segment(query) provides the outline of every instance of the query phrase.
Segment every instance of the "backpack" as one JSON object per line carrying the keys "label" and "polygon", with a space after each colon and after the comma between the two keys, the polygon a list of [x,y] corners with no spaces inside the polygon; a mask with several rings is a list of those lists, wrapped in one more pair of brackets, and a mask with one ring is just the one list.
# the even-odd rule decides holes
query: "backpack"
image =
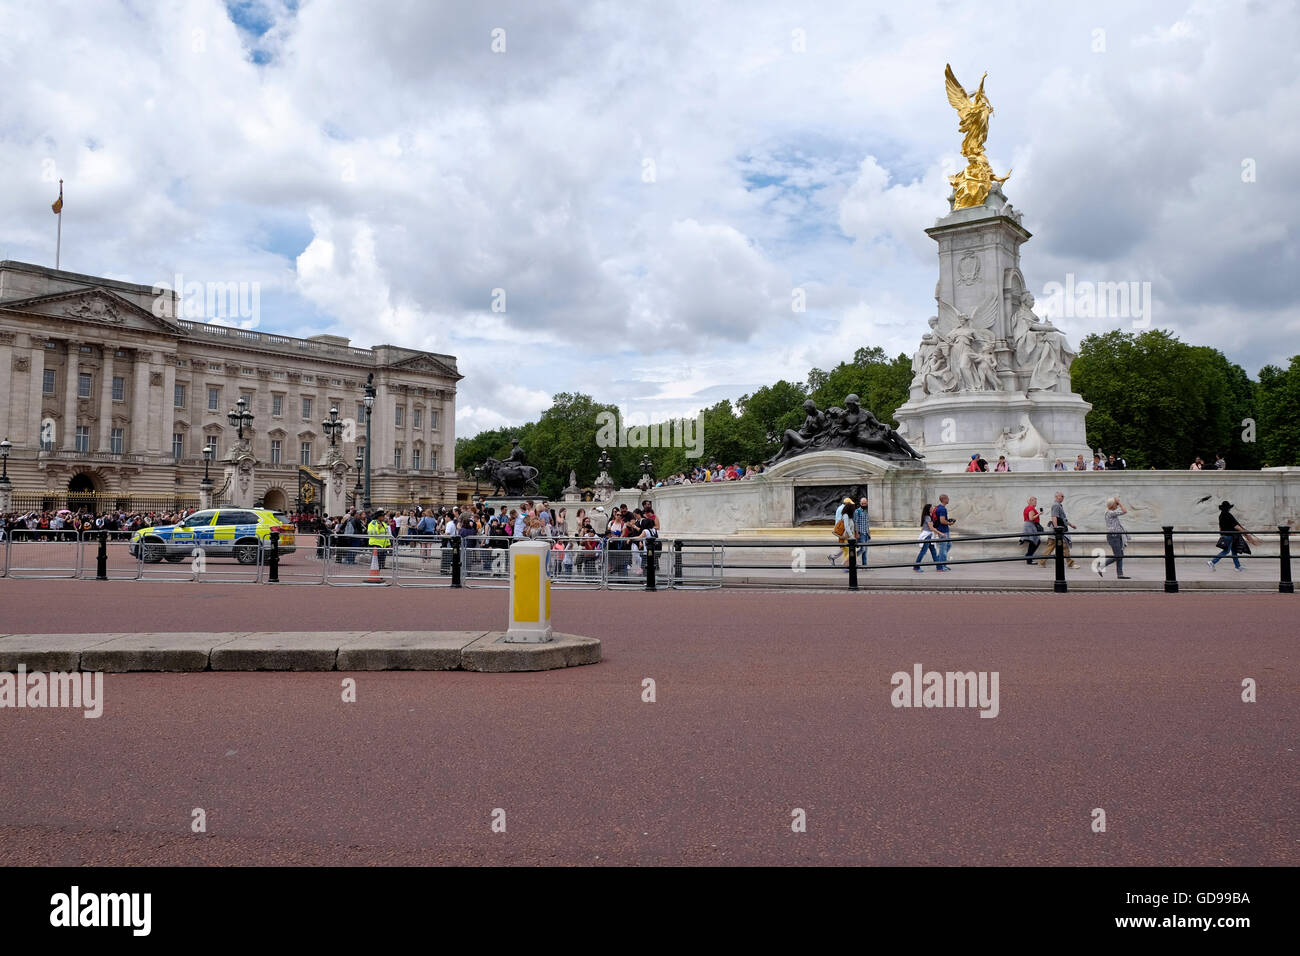
{"label": "backpack", "polygon": [[834,526],[833,533],[838,537],[843,537],[846,530],[844,517],[841,517]]}

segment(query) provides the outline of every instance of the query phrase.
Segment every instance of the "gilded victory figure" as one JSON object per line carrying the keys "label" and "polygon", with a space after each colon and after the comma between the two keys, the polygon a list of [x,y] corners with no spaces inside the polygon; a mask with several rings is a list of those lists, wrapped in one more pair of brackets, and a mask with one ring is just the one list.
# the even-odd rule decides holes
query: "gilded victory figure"
{"label": "gilded victory figure", "polygon": [[961,151],[968,161],[967,167],[960,173],[948,178],[955,191],[954,210],[982,205],[994,183],[1006,182],[1010,175],[994,176],[985,154],[984,146],[988,131],[988,121],[994,111],[984,91],[984,82],[987,72],[981,78],[980,85],[973,96],[968,94],[954,76],[950,65],[946,65],[945,80],[948,100],[960,117],[959,131],[964,134]]}

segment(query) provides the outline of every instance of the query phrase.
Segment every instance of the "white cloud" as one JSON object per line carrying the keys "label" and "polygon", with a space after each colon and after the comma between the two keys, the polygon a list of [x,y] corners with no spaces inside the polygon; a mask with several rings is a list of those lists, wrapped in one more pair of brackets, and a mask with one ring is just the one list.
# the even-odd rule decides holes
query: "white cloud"
{"label": "white cloud", "polygon": [[[86,5],[60,0],[5,13],[8,43],[0,54],[0,172],[13,187],[0,193],[0,256],[52,262],[52,201],[65,177],[64,266],[151,283],[179,272],[201,281],[257,281],[263,286],[261,328],[297,334],[333,330],[364,346],[383,342],[455,353],[461,362],[459,434],[533,417],[561,390],[652,407],[707,402],[850,357],[863,344],[910,352],[933,309],[934,245],[922,231],[944,212],[960,134],[942,90],[945,61],[972,87],[984,69],[995,112],[987,146],[995,169],[1015,168],[1005,190],[1035,235],[1021,253],[1031,287],[1065,275],[1152,281],[1167,326],[1189,341],[1219,347],[1250,370],[1288,358],[1300,323],[1289,281],[1297,262],[1300,81],[1291,67],[1296,8],[1165,0],[1140,9],[1116,0],[1080,8],[1018,7],[992,15],[986,7],[798,9],[782,3],[617,5],[312,0],[238,5],[268,30],[241,28],[218,0]],[[807,289],[808,312],[789,310],[794,285]],[[507,53],[490,51],[493,27],[507,29]],[[492,289],[506,289],[508,311],[490,312]],[[1106,52],[1092,52],[1096,25],[1106,27]],[[1257,181],[1242,182],[1243,159],[1257,163]],[[644,159],[655,161],[655,182],[642,181]]]}

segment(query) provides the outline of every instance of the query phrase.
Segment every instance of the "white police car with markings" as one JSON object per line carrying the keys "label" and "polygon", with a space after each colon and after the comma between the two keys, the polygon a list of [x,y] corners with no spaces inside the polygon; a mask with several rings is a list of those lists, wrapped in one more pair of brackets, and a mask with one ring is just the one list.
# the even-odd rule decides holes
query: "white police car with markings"
{"label": "white police car with markings", "polygon": [[283,516],[265,509],[220,508],[196,512],[177,524],[142,528],[134,533],[128,549],[133,556],[139,555],[145,563],[179,562],[190,557],[195,548],[200,548],[206,557],[234,557],[240,564],[250,565],[258,563],[259,550],[270,551],[271,545],[270,534],[280,532],[279,547],[281,555],[295,551],[294,529]]}

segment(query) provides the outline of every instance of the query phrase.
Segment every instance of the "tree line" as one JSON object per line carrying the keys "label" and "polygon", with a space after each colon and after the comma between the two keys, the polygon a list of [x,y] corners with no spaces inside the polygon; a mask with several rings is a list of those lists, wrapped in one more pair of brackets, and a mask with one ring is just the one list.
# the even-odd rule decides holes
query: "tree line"
{"label": "tree line", "polygon": [[[1150,330],[1139,333],[1116,331],[1086,336],[1071,369],[1072,388],[1093,405],[1086,425],[1089,447],[1124,456],[1131,468],[1186,469],[1198,455],[1211,467],[1215,454],[1222,454],[1232,469],[1252,469],[1274,465],[1300,465],[1300,355],[1291,358],[1287,369],[1265,365],[1256,381],[1215,348],[1187,345],[1165,330]],[[608,421],[619,410],[582,393],[560,393],[536,422],[486,431],[457,441],[456,458],[461,473],[472,478],[472,468],[488,457],[506,458],[516,437],[538,473],[543,495],[558,499],[572,470],[580,487],[590,487],[598,476],[601,451],[608,453],[610,474],[617,487],[630,487],[640,478],[642,456],[649,456],[658,479],[691,469],[695,464],[759,464],[776,453],[784,430],[802,425],[802,402],[811,397],[823,410],[853,393],[883,421],[892,420],[895,410],[907,400],[912,373],[910,356],[888,357],[880,347],[865,347],[829,371],[813,367],[803,383],[782,380],[733,401],[724,400],[698,412],[702,455],[690,458],[683,447],[637,447],[639,435],[631,432],[628,443],[596,440],[609,437]]]}

